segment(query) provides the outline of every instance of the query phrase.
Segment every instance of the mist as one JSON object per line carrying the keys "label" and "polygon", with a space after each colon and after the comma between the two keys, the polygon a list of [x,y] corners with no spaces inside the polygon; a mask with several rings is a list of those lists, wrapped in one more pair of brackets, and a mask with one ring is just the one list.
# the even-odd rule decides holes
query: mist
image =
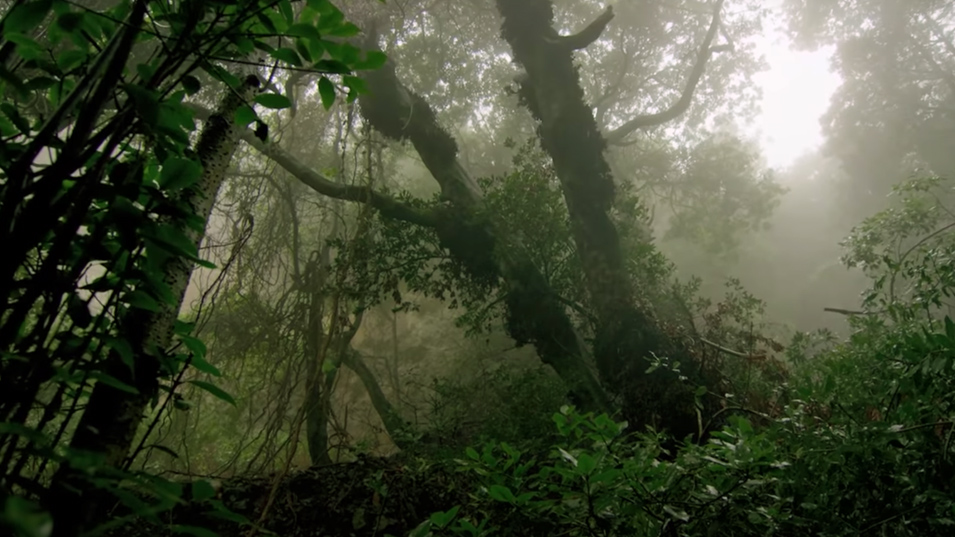
{"label": "mist", "polygon": [[590,0],[454,1],[48,2],[2,2],[0,200],[5,249],[0,327],[0,527],[30,537],[128,533],[386,535],[944,535],[955,522],[953,415],[955,404],[955,198],[950,178],[955,166],[955,7],[950,1],[734,0],[602,3]]}

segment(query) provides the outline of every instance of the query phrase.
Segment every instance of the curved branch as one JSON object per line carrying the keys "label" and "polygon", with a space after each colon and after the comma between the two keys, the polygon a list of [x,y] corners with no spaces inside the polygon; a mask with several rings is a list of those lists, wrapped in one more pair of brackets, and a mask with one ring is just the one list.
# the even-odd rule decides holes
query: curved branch
{"label": "curved branch", "polygon": [[678,117],[687,111],[691,103],[695,91],[705,71],[706,64],[713,53],[725,50],[722,46],[715,47],[711,46],[720,28],[720,16],[724,0],[717,0],[712,21],[702,45],[698,53],[696,62],[679,100],[670,108],[662,112],[639,116],[629,121],[620,127],[605,135],[606,141],[610,144],[619,145],[624,143],[624,138],[636,130],[666,123]]}
{"label": "curved branch", "polygon": [[585,48],[597,40],[606,28],[609,23],[614,17],[612,5],[608,5],[605,11],[596,19],[578,33],[568,36],[561,36],[554,39],[548,39],[552,44],[572,50],[580,50]]}
{"label": "curved branch", "polygon": [[[434,211],[412,207],[365,186],[345,185],[337,183],[312,169],[274,143],[266,143],[257,138],[252,130],[246,129],[239,135],[244,141],[275,162],[289,173],[311,189],[323,195],[337,199],[369,204],[385,216],[422,226],[434,228],[438,226],[438,217]],[[188,107],[201,119],[207,119],[212,113],[203,107],[189,103]]]}

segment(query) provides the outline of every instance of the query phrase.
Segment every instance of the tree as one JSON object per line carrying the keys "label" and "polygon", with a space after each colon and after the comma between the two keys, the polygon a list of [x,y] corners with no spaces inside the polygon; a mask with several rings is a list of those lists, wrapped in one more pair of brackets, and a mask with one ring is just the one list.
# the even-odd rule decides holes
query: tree
{"label": "tree", "polygon": [[[355,30],[329,2],[314,2],[298,24],[288,3],[254,2],[237,6],[205,3],[156,4],[140,1],[82,7],[59,1],[16,2],[4,15],[0,57],[3,63],[3,149],[0,158],[0,221],[8,240],[0,266],[3,315],[0,319],[0,418],[5,424],[0,441],[0,499],[4,504],[4,524],[29,519],[30,501],[38,501],[53,513],[55,535],[76,535],[101,520],[108,493],[123,495],[120,480],[132,480],[159,496],[154,509],[168,508],[171,495],[149,476],[126,472],[145,413],[165,410],[189,365],[210,371],[201,343],[177,317],[192,267],[199,262],[198,245],[241,129],[255,120],[254,103],[281,108],[289,99],[273,92],[252,97],[260,76],[237,77],[223,66],[246,62],[261,66],[270,61],[302,65],[301,55],[335,44],[318,33],[345,35]],[[200,70],[207,74],[206,82],[223,81],[224,97],[191,149],[190,133],[196,126],[182,99],[201,90]],[[350,73],[352,65],[374,66],[349,49],[347,59],[334,51],[308,67],[319,73]],[[277,34],[298,41],[300,51],[275,47]],[[231,397],[211,383],[197,383],[227,401]],[[264,138],[267,128],[259,120],[257,131]]]}
{"label": "tree", "polygon": [[955,43],[951,38],[955,23],[951,3],[941,1],[863,0],[789,0],[786,4],[791,35],[804,47],[835,45],[834,67],[842,76],[843,82],[822,122],[827,139],[826,151],[840,159],[851,181],[844,185],[849,206],[858,208],[857,216],[881,209],[892,186],[911,172],[946,174],[955,168],[955,161],[946,141],[955,135]]}

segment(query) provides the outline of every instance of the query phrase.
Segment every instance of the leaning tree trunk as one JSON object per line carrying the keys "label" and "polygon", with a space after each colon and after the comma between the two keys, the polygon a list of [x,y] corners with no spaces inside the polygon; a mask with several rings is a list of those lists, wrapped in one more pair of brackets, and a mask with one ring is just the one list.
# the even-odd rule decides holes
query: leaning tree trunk
{"label": "leaning tree trunk", "polygon": [[[101,455],[106,466],[117,468],[124,466],[139,426],[150,401],[158,396],[162,364],[162,352],[172,344],[175,324],[193,268],[193,263],[185,257],[172,256],[163,268],[163,281],[177,300],[174,304],[162,304],[156,312],[133,308],[120,324],[122,332],[134,351],[135,358],[134,367],[128,366],[117,352],[111,352],[106,361],[104,372],[137,391],[132,393],[102,382],[96,384],[70,443],[70,450]],[[207,221],[235,149],[240,131],[233,118],[240,105],[249,102],[260,81],[253,75],[237,90],[230,90],[215,114],[206,122],[195,150],[203,169],[199,182],[183,194],[182,201],[188,205],[191,213]],[[51,496],[47,506],[54,515],[54,533],[56,537],[79,534],[95,521],[108,497],[106,492],[96,488],[82,471],[63,465],[54,477]],[[184,226],[182,230],[197,249],[205,230]]]}
{"label": "leaning tree trunk", "polygon": [[665,368],[647,376],[650,355],[674,350],[650,315],[637,307],[630,276],[627,270],[616,228],[609,214],[614,200],[614,185],[611,172],[604,155],[606,143],[584,98],[573,56],[574,51],[584,48],[597,39],[614,15],[610,8],[580,33],[563,37],[552,28],[553,8],[550,0],[497,0],[498,9],[503,18],[502,35],[511,46],[516,60],[525,70],[526,76],[521,77],[520,98],[538,122],[538,133],[543,147],[552,159],[569,213],[572,233],[584,272],[587,289],[598,320],[594,348],[597,367],[603,383],[615,392],[624,394],[627,417],[639,427],[648,424],[668,429],[679,437],[697,431],[697,417],[691,389]]}
{"label": "leaning tree trunk", "polygon": [[438,211],[434,227],[443,244],[476,278],[494,282],[500,279],[504,284],[508,334],[520,344],[532,343],[543,363],[551,366],[567,385],[575,401],[587,410],[610,411],[610,405],[606,393],[589,367],[589,353],[557,295],[527,255],[523,247],[500,223],[476,217],[483,202],[483,194],[457,158],[457,144],[448,132],[439,125],[430,105],[398,80],[393,63],[389,60],[384,67],[366,75],[369,91],[358,99],[363,115],[379,132],[392,139],[411,141],[426,167],[439,184],[444,199],[451,205]]}

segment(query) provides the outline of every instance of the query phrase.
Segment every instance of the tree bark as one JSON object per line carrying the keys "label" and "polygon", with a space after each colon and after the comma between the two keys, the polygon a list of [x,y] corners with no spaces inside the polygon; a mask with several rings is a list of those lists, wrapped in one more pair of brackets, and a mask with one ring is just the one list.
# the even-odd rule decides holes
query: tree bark
{"label": "tree bark", "polygon": [[[520,2],[497,0],[498,9],[503,18],[502,35],[511,46],[516,60],[527,71],[521,82],[520,97],[538,122],[538,133],[543,147],[553,160],[569,213],[573,238],[582,264],[588,293],[598,320],[594,349],[597,367],[603,384],[624,397],[627,417],[641,430],[645,424],[668,429],[679,437],[697,431],[697,421],[692,394],[673,372],[660,368],[652,375],[646,375],[652,354],[674,350],[660,331],[652,316],[638,307],[616,229],[610,215],[614,199],[614,184],[610,169],[604,157],[606,142],[599,130],[590,108],[585,102],[573,56],[574,47],[563,46],[564,40],[552,27],[553,7],[550,0],[527,0]],[[603,28],[609,21],[604,13],[596,27]]]}
{"label": "tree bark", "polygon": [[379,132],[392,139],[410,141],[439,185],[444,199],[450,202],[450,207],[441,214],[436,228],[444,246],[478,278],[500,281],[505,288],[508,332],[519,344],[533,343],[542,362],[552,367],[567,385],[575,402],[586,410],[611,411],[609,399],[590,367],[589,353],[572,323],[563,305],[544,277],[530,260],[523,247],[507,230],[505,224],[474,217],[483,203],[483,195],[457,158],[457,143],[439,124],[430,105],[398,80],[393,62],[389,60],[384,67],[366,75],[369,92],[359,98],[362,114]]}
{"label": "tree bark", "polygon": [[[172,342],[175,324],[193,268],[192,260],[172,256],[163,269],[163,281],[178,299],[174,305],[162,304],[156,313],[134,308],[121,323],[124,336],[135,351],[135,368],[131,367],[114,351],[107,357],[104,372],[123,383],[136,389],[134,394],[101,382],[96,384],[70,443],[70,450],[77,453],[90,453],[102,457],[102,463],[109,467],[119,468],[123,466],[147,406],[158,395],[161,370],[161,354]],[[258,87],[258,79],[252,75],[239,90],[229,93],[222,101],[216,113],[206,122],[196,148],[203,171],[198,184],[184,194],[183,201],[189,205],[192,213],[207,221],[237,143],[239,130],[232,117],[239,106],[251,100],[253,91]],[[96,489],[88,480],[84,469],[75,469],[63,464],[54,476],[50,500],[47,506],[54,515],[54,537],[71,536],[84,532],[94,522],[108,496],[105,491]],[[184,226],[184,231],[197,249],[205,231]]]}

